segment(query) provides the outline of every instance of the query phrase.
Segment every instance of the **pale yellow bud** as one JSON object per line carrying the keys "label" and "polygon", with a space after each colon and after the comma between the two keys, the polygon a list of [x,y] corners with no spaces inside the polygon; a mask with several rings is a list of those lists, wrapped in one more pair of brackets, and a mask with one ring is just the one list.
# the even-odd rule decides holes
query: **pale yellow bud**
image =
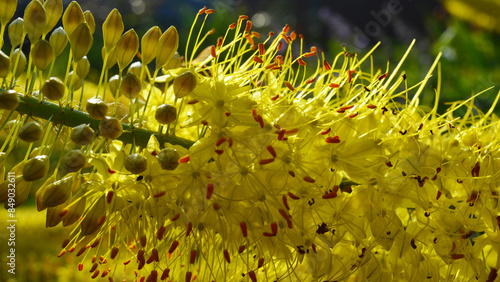
{"label": "pale yellow bud", "polygon": [[4,53],[0,50],[0,78],[6,78],[7,76],[10,72],[10,58]]}
{"label": "pale yellow bud", "polygon": [[72,141],[78,145],[82,146],[91,144],[94,138],[94,131],[89,125],[85,124],[81,124],[73,128],[70,137]]}
{"label": "pale yellow bud", "polygon": [[62,204],[68,200],[71,195],[71,189],[73,182],[73,175],[64,178],[60,180],[54,182],[48,185],[45,190],[43,194],[42,201],[42,205],[45,207],[55,207]]}
{"label": "pale yellow bud", "polygon": [[[116,48],[111,49],[113,50],[108,51],[106,63],[106,69],[109,69],[114,66],[117,62]],[[104,46],[102,49],[102,55],[103,61],[106,57],[106,50]]]}
{"label": "pale yellow bud", "polygon": [[157,48],[159,39],[161,35],[161,31],[159,27],[158,26],[154,26],[148,30],[144,35],[141,40],[141,55],[143,64],[148,64],[156,57],[157,53]]}
{"label": "pale yellow bud", "polygon": [[0,109],[13,110],[14,110],[18,107],[19,103],[19,94],[15,91],[14,90],[10,90],[0,89]]}
{"label": "pale yellow bud", "polygon": [[80,78],[85,79],[87,76],[90,70],[90,63],[87,57],[85,55],[77,64],[76,73]]}
{"label": "pale yellow bud", "polygon": [[110,12],[103,25],[102,28],[104,42],[104,46],[105,50],[109,53],[115,46],[120,39],[124,30],[124,26],[121,15],[116,8]]}
{"label": "pale yellow bud", "polygon": [[51,31],[58,22],[61,17],[63,10],[63,5],[62,0],[46,0],[43,5],[45,9],[47,20],[43,33],[46,34]]}
{"label": "pale yellow bud", "polygon": [[155,113],[155,117],[157,121],[161,124],[169,124],[175,121],[177,117],[177,111],[175,107],[169,104],[161,104],[157,109]]}
{"label": "pale yellow bud", "polygon": [[0,21],[1,25],[5,26],[10,20],[13,17],[17,7],[17,0],[1,0],[0,3],[0,8],[1,6],[0,13]]}
{"label": "pale yellow bud", "polygon": [[131,73],[127,73],[122,79],[121,83],[120,84],[120,95],[124,95],[126,97],[130,99],[133,99],[137,97],[141,90],[141,83],[138,77]]}
{"label": "pale yellow bud", "polygon": [[140,154],[133,154],[126,157],[125,162],[125,168],[130,172],[134,174],[139,174],[143,172],[147,169],[147,158]]}
{"label": "pale yellow bud", "polygon": [[16,48],[13,53],[11,57],[11,61],[10,66],[11,66],[11,70],[14,74],[14,77],[18,78],[23,72],[26,67],[27,63],[26,57],[23,52]]}
{"label": "pale yellow bud", "polygon": [[161,36],[159,40],[157,48],[156,63],[156,68],[157,70],[165,66],[170,60],[174,55],[178,48],[179,38],[178,33],[175,27],[171,25]]}
{"label": "pale yellow bud", "polygon": [[137,61],[137,62],[132,63],[129,67],[127,71],[127,73],[131,73],[135,75],[135,76],[141,80],[142,80],[141,75],[142,70],[143,66],[141,62]]}
{"label": "pale yellow bud", "polygon": [[64,96],[65,92],[65,88],[64,84],[60,79],[55,77],[52,77],[45,81],[45,82],[41,90],[40,90],[42,94],[48,98],[50,100],[58,100],[62,98]]}
{"label": "pale yellow bud", "polygon": [[110,91],[113,95],[116,95],[118,88],[120,80],[120,79],[119,75],[115,75],[111,77],[108,82],[108,86]]}
{"label": "pale yellow bud", "polygon": [[82,220],[80,226],[82,233],[85,236],[90,235],[96,232],[105,221],[106,217],[106,207],[104,195],[95,202]]}
{"label": "pale yellow bud", "polygon": [[65,216],[64,214],[63,221],[63,226],[68,226],[78,221],[83,214],[83,213],[85,209],[86,201],[86,197],[81,197],[76,203],[72,203],[69,207],[67,207],[68,211]]}
{"label": "pale yellow bud", "polygon": [[62,27],[57,27],[52,33],[49,39],[49,41],[52,47],[55,56],[59,56],[64,50],[68,43],[68,38],[66,34],[66,33]]}
{"label": "pale yellow bud", "polygon": [[174,170],[177,168],[178,164],[178,160],[180,157],[179,153],[174,149],[172,148],[163,148],[157,156],[157,158],[160,164],[162,169],[167,170]]}
{"label": "pale yellow bud", "polygon": [[85,155],[79,150],[70,150],[64,157],[62,161],[62,164],[63,168],[69,172],[75,172],[79,170],[85,166],[87,162]]}
{"label": "pale yellow bud", "polygon": [[52,48],[49,42],[45,40],[38,40],[35,44],[31,51],[30,55],[33,62],[38,69],[43,71],[44,70],[49,66],[52,61],[54,57],[54,53]]}
{"label": "pale yellow bud", "polygon": [[50,165],[49,159],[48,156],[44,155],[40,155],[35,157],[28,160],[25,164],[23,168],[23,178],[27,181],[34,181],[43,178],[47,173],[49,169]]}
{"label": "pale yellow bud", "polygon": [[101,133],[102,136],[108,139],[117,139],[123,132],[123,127],[120,121],[113,117],[111,118],[102,119],[99,125],[99,129]]}
{"label": "pale yellow bud", "polygon": [[46,13],[44,8],[41,2],[37,1],[31,1],[28,5],[25,10],[24,17],[24,32],[28,34],[29,39],[33,45],[36,41],[42,36],[44,28],[46,24]]}
{"label": "pale yellow bud", "polygon": [[24,28],[24,20],[19,17],[13,21],[9,26],[8,28],[8,32],[10,43],[12,47],[16,47],[20,45],[21,41],[23,40]]}
{"label": "pale yellow bud", "polygon": [[72,71],[68,74],[67,84],[66,86],[71,89],[71,86],[73,90],[77,90],[81,88],[83,83],[82,79]]}
{"label": "pale yellow bud", "polygon": [[197,84],[197,79],[195,75],[190,71],[189,71],[180,75],[174,79],[173,84],[173,90],[176,97],[177,98],[181,98],[186,96],[192,92],[195,88]]}
{"label": "pale yellow bud", "polygon": [[83,13],[85,21],[88,25],[90,29],[92,35],[93,33],[94,35],[96,25],[95,22],[94,16],[92,14],[89,10],[87,10]]}
{"label": "pale yellow bud", "polygon": [[87,101],[86,109],[90,116],[95,119],[101,120],[105,118],[108,110],[108,107],[105,102],[100,99],[96,98],[92,98]]}
{"label": "pale yellow bud", "polygon": [[33,121],[26,124],[20,128],[18,137],[22,140],[31,143],[40,140],[43,134],[43,129],[37,122]]}
{"label": "pale yellow bud", "polygon": [[131,29],[124,33],[117,43],[116,46],[117,62],[120,69],[122,70],[130,64],[137,53],[139,49],[139,40],[138,36],[134,30]]}
{"label": "pale yellow bud", "polygon": [[76,27],[74,31],[70,34],[69,39],[73,56],[74,61],[77,62],[81,60],[89,51],[92,46],[93,40],[92,34],[90,29],[87,23],[83,22]]}
{"label": "pale yellow bud", "polygon": [[85,22],[85,18],[84,17],[83,12],[80,6],[76,1],[72,1],[68,6],[65,11],[62,18],[62,21],[64,29],[69,36],[71,36],[73,32],[80,24]]}

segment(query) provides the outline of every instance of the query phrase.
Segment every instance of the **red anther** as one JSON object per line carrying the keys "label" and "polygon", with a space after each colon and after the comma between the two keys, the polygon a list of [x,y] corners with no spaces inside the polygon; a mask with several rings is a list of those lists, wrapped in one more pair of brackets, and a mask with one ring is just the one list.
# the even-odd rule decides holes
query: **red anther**
{"label": "red anther", "polygon": [[97,263],[94,263],[89,272],[93,272],[97,269],[98,265]]}
{"label": "red anther", "polygon": [[260,57],[256,56],[253,58],[253,62],[254,61],[261,64],[263,63],[263,61]]}
{"label": "red anther", "polygon": [[284,139],[284,136],[286,131],[284,129],[280,130],[274,132],[278,134],[278,140],[280,140],[280,141]]}
{"label": "red anther", "polygon": [[285,130],[285,134],[290,135],[296,134],[299,130],[298,128],[294,128],[290,130]]}
{"label": "red anther", "polygon": [[68,245],[70,241],[69,239],[65,239],[62,244],[62,247],[63,249],[66,248],[67,244]]}
{"label": "red anther", "polygon": [[87,249],[86,245],[85,247],[84,245],[78,252],[76,255],[78,257],[84,253]]}
{"label": "red anther", "polygon": [[[139,282],[145,282],[145,276],[141,276]],[[145,264],[141,265],[140,264],[140,269],[138,266],[139,271],[144,265]],[[136,273],[136,276],[138,276],[138,273]]]}
{"label": "red anther", "polygon": [[155,150],[152,152],[151,151],[151,155],[156,156],[157,156],[157,154]]}
{"label": "red anther", "polygon": [[223,154],[224,152],[224,150],[214,150],[216,154],[217,153],[219,155]]}
{"label": "red anther", "polygon": [[264,262],[264,258],[260,258],[258,261],[258,268],[261,268],[263,266]]}
{"label": "red anther", "polygon": [[332,83],[328,86],[331,88],[339,88],[340,86],[340,84]]}
{"label": "red anther", "polygon": [[475,201],[478,197],[479,196],[478,192],[472,192],[472,193],[469,199],[467,199],[466,203],[467,201],[467,203]]}
{"label": "red anther", "polygon": [[281,70],[282,68],[282,66],[276,66],[270,69],[274,70]]}
{"label": "red anther", "polygon": [[230,137],[229,136],[228,143],[229,147],[232,147],[233,143],[233,139]]}
{"label": "red anther", "polygon": [[168,279],[169,275],[170,269],[168,268],[164,270],[162,274],[160,279],[162,280],[166,280],[167,277]]}
{"label": "red anther", "polygon": [[276,101],[279,97],[279,94],[277,94],[277,95],[270,98],[272,101]]}
{"label": "red anther", "polygon": [[295,173],[292,171],[287,172],[293,177],[295,177]]}
{"label": "red anther", "polygon": [[62,217],[66,215],[69,211],[69,209],[65,209],[63,210],[59,213],[59,217]]}
{"label": "red anther", "polygon": [[131,260],[130,259],[126,261],[125,260],[123,264],[126,265],[128,265],[129,264]]}
{"label": "red anther", "polygon": [[178,218],[179,220],[180,214],[180,213],[176,214],[175,214],[173,218],[170,220],[173,222],[177,220]]}
{"label": "red anther", "polygon": [[256,109],[252,109],[252,115],[255,117],[257,114],[257,110]]}
{"label": "red anther", "polygon": [[423,128],[423,124],[422,122],[419,126],[418,131],[419,131]]}
{"label": "red anther", "polygon": [[240,222],[240,227],[242,231],[243,237],[245,237],[246,239],[247,235],[247,227],[246,222]]}
{"label": "red anther", "polygon": [[287,214],[285,210],[281,209],[279,209],[279,212],[281,215],[285,220],[289,220],[289,219],[291,216]]}
{"label": "red anther", "polygon": [[260,87],[261,86],[263,82],[260,80],[258,81],[257,81],[255,85],[257,86],[255,87]]}
{"label": "red anther", "polygon": [[304,178],[303,176],[303,180],[310,183],[314,183],[316,181],[314,179],[309,176],[305,176]]}
{"label": "red anther", "polygon": [[494,282],[498,275],[497,273],[497,269],[493,268],[490,271],[489,275],[488,276],[488,280],[487,278],[486,282]]}
{"label": "red anther", "polygon": [[217,142],[216,145],[217,147],[221,145],[228,140],[224,137],[220,137]]}
{"label": "red anther", "polygon": [[246,246],[244,245],[240,245],[238,249],[238,253],[241,254],[246,248]]}
{"label": "red anther", "polygon": [[98,277],[100,272],[99,270],[96,270],[92,276],[91,278],[94,279]]}
{"label": "red anther", "polygon": [[316,246],[313,242],[311,245],[311,247],[314,253],[317,253]]}
{"label": "red anther", "polygon": [[440,200],[439,199],[441,196],[442,192],[439,190],[438,190],[436,198],[436,200]]}
{"label": "red anther", "polygon": [[347,106],[343,106],[339,109],[342,110],[346,110],[350,109],[354,107],[354,105],[351,105]]}
{"label": "red anther", "polygon": [[212,45],[211,48],[211,55],[214,59],[215,58],[217,57],[216,53],[216,49],[214,45]]}
{"label": "red anther", "polygon": [[249,17],[245,15],[240,15],[238,21],[239,22],[244,21],[242,20],[247,20]]}
{"label": "red anther", "polygon": [[217,47],[221,47],[223,45],[223,41],[224,39],[222,36],[218,38],[217,41]]}
{"label": "red anther", "polygon": [[324,60],[323,64],[325,68],[327,71],[331,70],[331,67],[329,63],[325,60]]}
{"label": "red anther", "polygon": [[166,191],[162,191],[152,196],[155,198],[158,198],[164,196],[166,193]]}
{"label": "red anther", "polygon": [[260,165],[263,165],[271,163],[276,159],[272,158],[269,158],[271,159],[263,159],[260,161],[259,162]]}
{"label": "red anther", "polygon": [[156,282],[157,280],[157,275],[158,275],[156,270],[152,270],[150,275],[148,277],[147,281]]}
{"label": "red anther", "polygon": [[461,236],[462,239],[467,239],[474,235],[474,231],[470,231]]}
{"label": "red anther", "polygon": [[250,271],[248,274],[250,278],[252,281],[253,282],[257,282],[257,280],[256,275],[254,271]]}
{"label": "red anther", "polygon": [[185,282],[190,282],[191,280],[192,274],[193,273],[189,271],[186,273]]}
{"label": "red anther", "polygon": [[84,266],[83,263],[79,263],[78,266],[78,270],[81,271],[82,271]]}
{"label": "red anther", "polygon": [[147,239],[146,235],[142,235],[139,240],[140,244],[143,248],[145,247],[147,243]]}
{"label": "red anther", "polygon": [[205,5],[203,8],[199,10],[198,14],[201,15],[204,13],[206,13],[204,12],[208,9],[207,8]]}
{"label": "red anther", "polygon": [[169,254],[173,253],[179,244],[179,241],[173,241],[170,247],[168,252]]}
{"label": "red anther", "polygon": [[304,39],[304,36],[301,34],[299,34],[299,37],[302,39]]}
{"label": "red anther", "polygon": [[466,256],[463,254],[452,254],[451,257],[452,260],[456,260],[464,258]]}
{"label": "red anther", "polygon": [[267,70],[268,69],[272,69],[277,66],[277,63],[273,63],[273,64],[268,65],[264,68]]}
{"label": "red anther", "polygon": [[108,168],[108,172],[111,174],[113,174],[117,172]]}
{"label": "red anther", "polygon": [[187,226],[186,236],[187,238],[190,234],[192,230],[192,224],[190,221]]}
{"label": "red anther", "polygon": [[97,223],[98,226],[102,225],[105,221],[106,219],[106,215],[102,215],[104,216],[99,217]]}
{"label": "red anther", "polygon": [[316,46],[312,46],[310,49],[311,52],[317,52],[317,47]]}
{"label": "red anther", "polygon": [[282,48],[283,47],[283,43],[280,41],[279,43],[278,41],[277,51],[280,51]]}
{"label": "red anther", "polygon": [[191,105],[195,104],[199,102],[198,100],[192,100],[186,103],[190,105]]}
{"label": "red anther", "polygon": [[337,191],[334,191],[329,193],[324,193],[326,194],[321,197],[324,199],[331,199],[336,197],[337,195]]}
{"label": "red anther", "polygon": [[471,173],[473,177],[479,177],[480,166],[479,161],[478,161],[472,169]]}
{"label": "red anther", "polygon": [[325,141],[328,143],[334,144],[336,143],[340,143],[340,141],[339,136],[329,137],[331,136],[327,137]]}
{"label": "red anther", "polygon": [[116,257],[119,251],[119,248],[115,246],[114,246],[111,251],[110,258],[113,259]]}
{"label": "red anther", "polygon": [[387,77],[388,75],[388,73],[386,73],[378,77],[378,80],[381,80]]}
{"label": "red anther", "polygon": [[187,155],[181,158],[179,158],[178,163],[185,163],[189,162],[190,158],[190,157],[191,156]]}
{"label": "red anther", "polygon": [[291,91],[294,91],[295,89],[290,82],[286,81],[284,83],[287,88]]}
{"label": "red anther", "polygon": [[195,250],[191,250],[190,257],[190,263],[193,264],[194,264],[196,259],[197,253],[197,251]]}
{"label": "red anther", "polygon": [[286,34],[287,33],[289,32],[290,28],[288,24],[286,24],[284,28],[283,27],[282,32]]}
{"label": "red anther", "polygon": [[292,199],[297,200],[301,198],[297,196],[291,192],[288,192],[288,196]]}
{"label": "red anther", "polygon": [[261,38],[261,34],[255,31],[252,31],[251,34],[252,36],[260,39]]}
{"label": "red anther", "polygon": [[207,9],[205,12],[205,14],[208,14],[206,15],[214,13],[216,11],[213,9]]}
{"label": "red anther", "polygon": [[284,63],[283,58],[283,56],[281,55],[277,55],[275,59],[275,63],[276,62],[280,64],[283,64]]}
{"label": "red anther", "polygon": [[246,25],[245,32],[248,33],[249,33],[252,26],[252,23],[249,19],[246,23]]}
{"label": "red anther", "polygon": [[62,250],[58,255],[58,257],[60,257],[64,255],[67,251],[66,250]]}
{"label": "red anther", "polygon": [[290,44],[291,41],[289,37],[286,35],[282,33],[281,36],[285,41],[287,44]]}
{"label": "red anther", "polygon": [[377,108],[377,106],[372,104],[368,104],[367,107],[371,109],[373,109]]}
{"label": "red anther", "polygon": [[274,223],[271,223],[271,229],[273,234],[276,235],[278,231],[278,226],[276,222],[272,222]]}
{"label": "red anther", "polygon": [[339,113],[343,113],[346,111],[342,109],[340,109],[335,112]]}
{"label": "red anther", "polygon": [[144,256],[145,252],[144,250],[139,250],[138,254],[137,255],[137,260],[139,261],[143,261],[145,260]]}
{"label": "red anther", "polygon": [[209,183],[207,186],[207,191],[206,198],[209,199],[211,198],[214,188],[214,184],[213,183]]}
{"label": "red anther", "polygon": [[356,113],[351,114],[347,117],[352,118],[353,118],[357,116],[358,114],[358,112],[354,112]]}
{"label": "red anther", "polygon": [[231,262],[230,260],[230,256],[228,251],[226,248],[223,252],[225,260],[229,263]]}
{"label": "red anther", "polygon": [[213,205],[212,204],[214,210],[218,210],[220,208],[218,204],[214,202]]}
{"label": "red anther", "polygon": [[277,155],[272,145],[268,145],[266,148],[271,155],[272,155],[275,159]]}
{"label": "red anther", "polygon": [[327,135],[329,132],[330,134],[331,128],[329,128],[323,131],[319,133],[322,135]]}
{"label": "red anther", "polygon": [[236,27],[236,23],[233,23],[229,25],[229,29],[231,29],[231,30],[235,28]]}
{"label": "red anther", "polygon": [[357,71],[355,70],[351,70],[353,71],[349,70],[348,71],[348,83],[351,83],[352,79],[352,74],[353,74]]}
{"label": "red anther", "polygon": [[452,244],[452,248],[450,252],[454,252],[456,248],[456,244],[454,241]]}
{"label": "red anther", "polygon": [[274,237],[275,235],[275,234],[268,232],[263,232],[263,236],[268,237]]}
{"label": "red anther", "polygon": [[294,31],[290,34],[290,38],[292,41],[296,39],[297,35],[295,31]]}
{"label": "red anther", "polygon": [[68,248],[68,252],[72,253],[76,248],[76,245],[72,246],[69,250]]}
{"label": "red anther", "polygon": [[256,116],[258,122],[261,128],[264,128],[264,122],[262,117],[260,114]]}
{"label": "red anther", "polygon": [[153,254],[151,254],[151,255],[146,262],[148,264],[153,263],[151,262],[155,261],[155,258]]}
{"label": "red anther", "polygon": [[318,53],[316,52],[306,52],[308,53],[304,53],[303,56],[307,58],[308,57],[312,57],[316,55]]}
{"label": "red anther", "polygon": [[301,66],[306,66],[306,62],[301,58],[300,59],[299,57],[298,62]]}
{"label": "red anther", "polygon": [[268,33],[268,36],[271,37],[274,35],[274,32],[272,31]]}
{"label": "red anther", "polygon": [[307,82],[304,83],[309,84],[310,84],[316,81],[317,77],[312,78],[305,81]]}
{"label": "red anther", "polygon": [[286,209],[289,210],[290,210],[290,207],[289,207],[286,195],[283,195],[282,198],[283,203]]}
{"label": "red anther", "polygon": [[392,163],[390,161],[386,161],[388,162],[385,162],[386,166],[391,167],[393,167]]}
{"label": "red anther", "polygon": [[163,238],[164,233],[166,229],[165,226],[162,225],[158,230],[157,234],[157,238],[158,240],[162,240]]}

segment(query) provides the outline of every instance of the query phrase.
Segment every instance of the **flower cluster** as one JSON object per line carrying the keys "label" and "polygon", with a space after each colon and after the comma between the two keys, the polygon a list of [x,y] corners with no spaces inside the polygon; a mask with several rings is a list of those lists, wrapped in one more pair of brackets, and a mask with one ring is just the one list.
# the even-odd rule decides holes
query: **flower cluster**
{"label": "flower cluster", "polygon": [[[285,26],[282,31],[264,36],[252,30],[252,23],[243,15],[210,48],[199,50],[213,30],[202,35],[205,18],[215,10],[203,8],[196,16],[195,23],[201,16],[204,22],[198,33],[192,28],[183,56],[179,56],[177,31],[173,26],[162,32],[159,27],[153,27],[140,39],[133,29],[125,32],[120,13],[114,9],[103,24],[103,67],[97,89],[86,91],[83,83],[91,65],[85,56],[92,46],[95,25],[92,14],[73,2],[63,11],[61,0],[31,1],[23,17],[9,23],[10,55],[0,53],[2,128],[7,134],[1,148],[0,199],[8,209],[6,171],[17,173],[15,206],[24,203],[34,180],[45,179],[36,194],[37,209],[47,211],[46,225],[50,228],[61,223],[72,230],[59,255],[72,253],[81,260],[77,269],[90,271],[90,276],[143,281],[338,281],[351,279],[377,281],[403,280],[412,281],[495,281],[500,262],[499,168],[500,164],[499,121],[492,108],[485,114],[473,107],[473,99],[453,103],[444,115],[437,114],[437,104],[429,109],[419,106],[419,98],[439,59],[422,82],[409,87],[401,67],[407,53],[395,69],[363,70],[373,50],[363,58],[344,50],[331,60],[315,47],[303,51],[303,38]],[[52,77],[52,66],[69,42],[70,50],[68,69],[63,78]],[[6,169],[6,158],[23,143],[29,143],[24,160],[12,168]],[[16,8],[16,1],[1,1],[4,8],[0,13],[2,35]],[[31,44],[28,58],[21,50],[26,34]],[[464,118],[453,114],[459,107],[468,107]],[[60,157],[51,160],[55,147],[63,148]],[[62,14],[63,27],[53,29]],[[119,74],[110,75],[115,64]]]}

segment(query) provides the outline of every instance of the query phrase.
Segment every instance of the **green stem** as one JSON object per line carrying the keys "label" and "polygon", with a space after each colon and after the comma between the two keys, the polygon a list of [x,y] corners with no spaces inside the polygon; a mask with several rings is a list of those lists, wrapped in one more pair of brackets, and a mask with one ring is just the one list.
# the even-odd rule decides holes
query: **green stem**
{"label": "green stem", "polygon": [[[87,113],[67,107],[61,107],[57,104],[46,101],[39,102],[37,98],[26,96],[19,94],[20,103],[16,111],[22,114],[25,114],[47,120],[50,118],[52,123],[65,125],[63,126],[74,127],[83,124],[87,124],[94,129],[95,132],[99,132],[99,125],[100,121],[90,117]],[[167,142],[174,145],[179,145],[185,148],[191,147],[194,143],[193,141],[174,136],[170,136],[149,130],[137,128],[131,128],[131,126],[127,124],[122,124],[124,133],[117,139],[125,143],[132,143],[135,141],[136,146],[146,147],[151,135],[155,135],[161,145]]]}

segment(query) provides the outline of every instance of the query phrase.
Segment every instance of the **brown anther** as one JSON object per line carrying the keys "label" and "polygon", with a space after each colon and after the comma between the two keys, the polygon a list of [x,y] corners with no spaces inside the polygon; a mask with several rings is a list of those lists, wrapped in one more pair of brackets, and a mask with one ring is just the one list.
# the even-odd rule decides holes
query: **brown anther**
{"label": "brown anther", "polygon": [[263,63],[263,61],[260,57],[256,56],[253,58],[253,61],[261,64]]}
{"label": "brown anther", "polygon": [[272,146],[273,145],[268,145],[266,148],[271,155],[272,155],[275,159],[277,155],[276,152]]}
{"label": "brown anther", "polygon": [[231,262],[230,259],[229,253],[227,249],[226,248],[223,252],[225,260],[229,263]]}
{"label": "brown anther", "polygon": [[357,71],[355,70],[348,70],[348,83],[351,83],[352,79],[352,75]]}
{"label": "brown anther", "polygon": [[170,247],[168,252],[169,254],[173,253],[179,244],[179,241],[173,241]]}
{"label": "brown anther", "polygon": [[207,8],[205,5],[203,8],[199,10],[198,15],[200,15],[204,14],[207,9]]}
{"label": "brown anther", "polygon": [[222,36],[218,38],[217,41],[217,47],[221,48],[220,47],[222,46],[224,38]]}
{"label": "brown anther", "polygon": [[301,58],[299,58],[298,61],[299,65],[304,66],[306,66],[306,62]]}
{"label": "brown anther", "polygon": [[339,88],[340,86],[341,85],[334,83],[332,83],[328,86],[331,88]]}
{"label": "brown anther", "polygon": [[214,59],[215,58],[217,57],[216,53],[216,49],[214,45],[212,45],[211,48],[211,55]]}
{"label": "brown anther", "polygon": [[247,227],[246,222],[240,222],[240,227],[242,231],[243,237],[245,237],[246,239],[247,235]]}
{"label": "brown anther", "polygon": [[166,229],[165,226],[162,225],[158,230],[157,234],[157,238],[158,240],[162,240],[163,238],[164,233]]}
{"label": "brown anther", "polygon": [[325,60],[323,61],[323,65],[325,69],[325,70],[330,71],[331,69],[331,67],[329,63]]}
{"label": "brown anther", "polygon": [[379,81],[387,77],[388,75],[388,73],[386,73],[378,77],[378,79]]}
{"label": "brown anther", "polygon": [[330,137],[330,136],[325,139],[326,142],[332,144],[340,143],[340,140],[338,135],[336,136]]}
{"label": "brown anther", "polygon": [[309,176],[305,176],[304,178],[303,176],[303,180],[310,183],[314,183],[316,181],[314,179]]}
{"label": "brown anther", "polygon": [[367,105],[367,107],[371,109],[374,109],[378,106],[371,104]]}
{"label": "brown anther", "polygon": [[235,28],[236,27],[236,23],[233,23],[229,25],[229,29],[231,29],[231,30]]}
{"label": "brown anther", "polygon": [[214,13],[216,11],[213,9],[207,9],[205,12],[205,14],[209,15],[210,14]]}
{"label": "brown anther", "polygon": [[307,82],[304,83],[309,84],[310,84],[316,81],[317,77],[312,78],[305,81]]}
{"label": "brown anther", "polygon": [[241,254],[246,248],[246,246],[244,245],[240,245],[238,249],[238,253]]}
{"label": "brown anther", "polygon": [[287,172],[293,177],[295,177],[295,173],[292,171]]}

